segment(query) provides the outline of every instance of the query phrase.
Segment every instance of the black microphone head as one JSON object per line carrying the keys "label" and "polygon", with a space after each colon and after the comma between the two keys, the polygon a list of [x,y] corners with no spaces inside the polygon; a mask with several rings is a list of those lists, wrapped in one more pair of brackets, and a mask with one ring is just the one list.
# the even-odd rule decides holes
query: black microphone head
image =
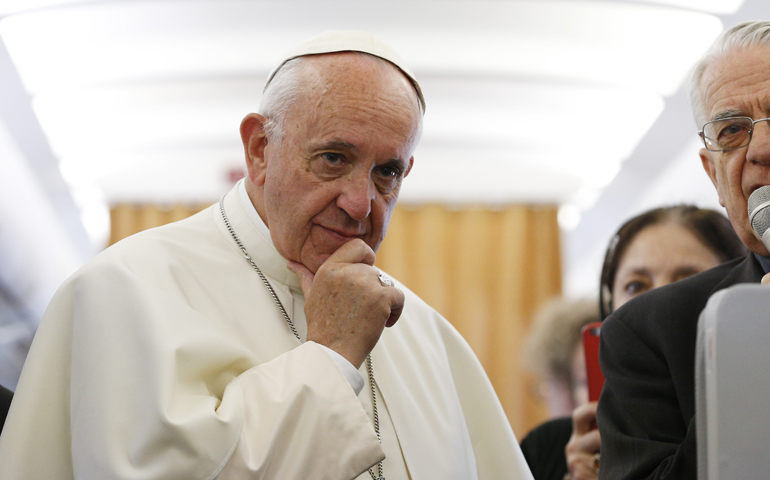
{"label": "black microphone head", "polygon": [[748,200],[748,213],[751,224],[751,226],[761,239],[770,226],[770,207],[770,192],[770,184],[756,189],[750,196]]}

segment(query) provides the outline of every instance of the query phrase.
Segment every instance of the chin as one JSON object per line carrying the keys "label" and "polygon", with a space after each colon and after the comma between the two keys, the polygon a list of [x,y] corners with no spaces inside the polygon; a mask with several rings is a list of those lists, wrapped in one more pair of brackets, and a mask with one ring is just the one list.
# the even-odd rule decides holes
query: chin
{"label": "chin", "polygon": [[306,260],[303,260],[301,263],[312,272],[315,274],[322,265],[327,261],[331,254],[327,254],[325,255],[314,255]]}

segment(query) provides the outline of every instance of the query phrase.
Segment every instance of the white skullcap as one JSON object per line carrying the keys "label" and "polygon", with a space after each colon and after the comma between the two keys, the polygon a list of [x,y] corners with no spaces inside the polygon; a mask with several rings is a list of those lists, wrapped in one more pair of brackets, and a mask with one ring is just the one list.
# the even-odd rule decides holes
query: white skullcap
{"label": "white skullcap", "polygon": [[416,92],[423,111],[425,111],[425,101],[420,87],[411,70],[404,60],[390,47],[369,33],[360,31],[338,31],[328,30],[295,47],[285,54],[282,61],[269,75],[263,91],[266,89],[279,69],[287,62],[295,58],[303,56],[347,51],[362,52],[384,59],[396,66],[408,77]]}

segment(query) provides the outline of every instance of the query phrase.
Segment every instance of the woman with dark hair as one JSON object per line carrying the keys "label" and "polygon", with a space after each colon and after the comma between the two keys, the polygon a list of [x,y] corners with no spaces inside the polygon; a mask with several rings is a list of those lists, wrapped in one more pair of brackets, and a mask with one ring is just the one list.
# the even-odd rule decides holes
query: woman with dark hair
{"label": "woman with dark hair", "polygon": [[[672,263],[683,259],[674,257],[667,245],[672,235],[683,235],[687,230],[696,242],[694,249],[707,248],[718,260],[720,264],[747,254],[747,249],[734,232],[729,220],[719,212],[690,205],[678,205],[650,210],[628,220],[618,231],[611,241],[606,253],[600,279],[600,311],[602,320],[618,307],[638,294],[689,276],[702,270],[698,266],[709,260],[707,255],[690,259],[691,265],[678,265],[666,276],[660,273],[655,277],[647,264],[657,259],[640,257],[637,261],[639,270],[633,270],[624,255],[635,242],[637,248],[654,247],[653,241],[634,241],[641,232],[651,227],[655,227],[654,231],[647,231],[644,236],[652,238],[659,238],[659,244],[667,249],[659,252],[658,264]],[[622,261],[626,262],[626,269],[621,268]],[[658,272],[662,271],[662,266],[658,265]]]}
{"label": "woman with dark hair", "polygon": [[[728,219],[719,212],[688,205],[655,208],[634,217],[623,224],[611,240],[605,256],[600,281],[600,310],[602,320],[630,299],[645,292],[690,276],[746,254],[746,248],[734,232]],[[587,480],[598,479],[600,441],[599,432],[595,429],[596,401],[576,407],[571,422],[561,419],[552,420],[533,430],[522,442],[522,449],[536,480]],[[566,448],[566,460],[564,440],[554,441],[555,438],[569,438]]]}

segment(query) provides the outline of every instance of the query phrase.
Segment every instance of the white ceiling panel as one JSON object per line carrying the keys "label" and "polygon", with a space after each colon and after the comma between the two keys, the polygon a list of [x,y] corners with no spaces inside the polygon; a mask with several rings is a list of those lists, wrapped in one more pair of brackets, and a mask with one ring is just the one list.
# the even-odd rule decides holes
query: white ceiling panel
{"label": "white ceiling panel", "polygon": [[135,151],[147,152],[153,149],[185,150],[203,145],[226,144],[239,147],[240,139],[238,131],[240,121],[246,113],[256,109],[261,96],[260,88],[254,79],[226,78],[218,80],[143,83],[120,86],[84,88],[42,93],[35,97],[33,106],[55,152],[63,157],[89,157],[102,152],[125,153]]}
{"label": "white ceiling panel", "polygon": [[722,28],[717,17],[692,11],[621,2],[561,1],[338,1],[159,1],[92,2],[70,8],[36,11],[5,18],[0,30],[28,90],[34,93],[68,85],[185,76],[232,75],[268,72],[282,53],[291,46],[326,28],[363,29],[381,36],[405,56],[415,69],[445,74],[496,75],[532,75],[634,85],[669,95],[677,88],[691,62]]}
{"label": "white ceiling panel", "polygon": [[[515,202],[559,204],[570,212],[576,235],[566,235],[565,272],[571,268],[572,258],[604,239],[632,205],[625,196],[644,193],[642,185],[667,171],[660,167],[695,134],[681,86],[688,68],[727,24],[770,16],[767,0],[440,0],[4,0],[0,4],[0,66],[14,75],[15,88],[0,85],[0,113],[40,176],[59,169],[58,184],[46,187],[46,198],[56,199],[61,188],[80,211],[79,218],[96,219],[87,230],[103,233],[108,202],[197,202],[215,199],[229,188],[233,174],[244,162],[237,128],[245,113],[256,110],[265,78],[286,49],[326,29],[358,29],[372,32],[403,54],[420,80],[427,100],[424,135],[401,196],[402,202],[493,205]],[[22,101],[28,102],[23,116],[13,110]],[[34,147],[47,141],[42,155]]]}
{"label": "white ceiling panel", "polygon": [[[372,31],[405,55],[422,81],[428,104],[423,142],[416,153],[432,172],[446,150],[460,150],[486,173],[502,166],[528,179],[520,189],[517,184],[492,181],[484,175],[444,175],[433,185],[428,177],[410,188],[410,197],[472,203],[491,197],[499,200],[562,203],[608,184],[664,108],[663,96],[677,89],[690,63],[721,30],[721,20],[704,13],[625,2],[569,1],[475,1],[369,2],[349,1],[139,1],[89,2],[13,15],[0,22],[0,32],[27,90],[34,96],[34,109],[53,150],[61,160],[73,185],[84,185],[89,177],[108,199],[123,198],[128,187],[153,197],[157,189],[144,187],[143,158],[151,156],[158,171],[175,171],[173,159],[214,148],[238,152],[237,124],[245,114],[256,109],[265,77],[285,49],[326,28],[354,28]],[[217,181],[228,174],[212,175],[209,168],[199,168],[173,190],[190,189],[187,198],[222,187]],[[102,174],[119,169],[124,175],[120,194]],[[210,162],[228,169],[240,156],[229,154]],[[569,178],[570,189],[551,177]],[[168,177],[167,183],[182,182],[178,177]],[[124,164],[109,167],[120,158]]]}

